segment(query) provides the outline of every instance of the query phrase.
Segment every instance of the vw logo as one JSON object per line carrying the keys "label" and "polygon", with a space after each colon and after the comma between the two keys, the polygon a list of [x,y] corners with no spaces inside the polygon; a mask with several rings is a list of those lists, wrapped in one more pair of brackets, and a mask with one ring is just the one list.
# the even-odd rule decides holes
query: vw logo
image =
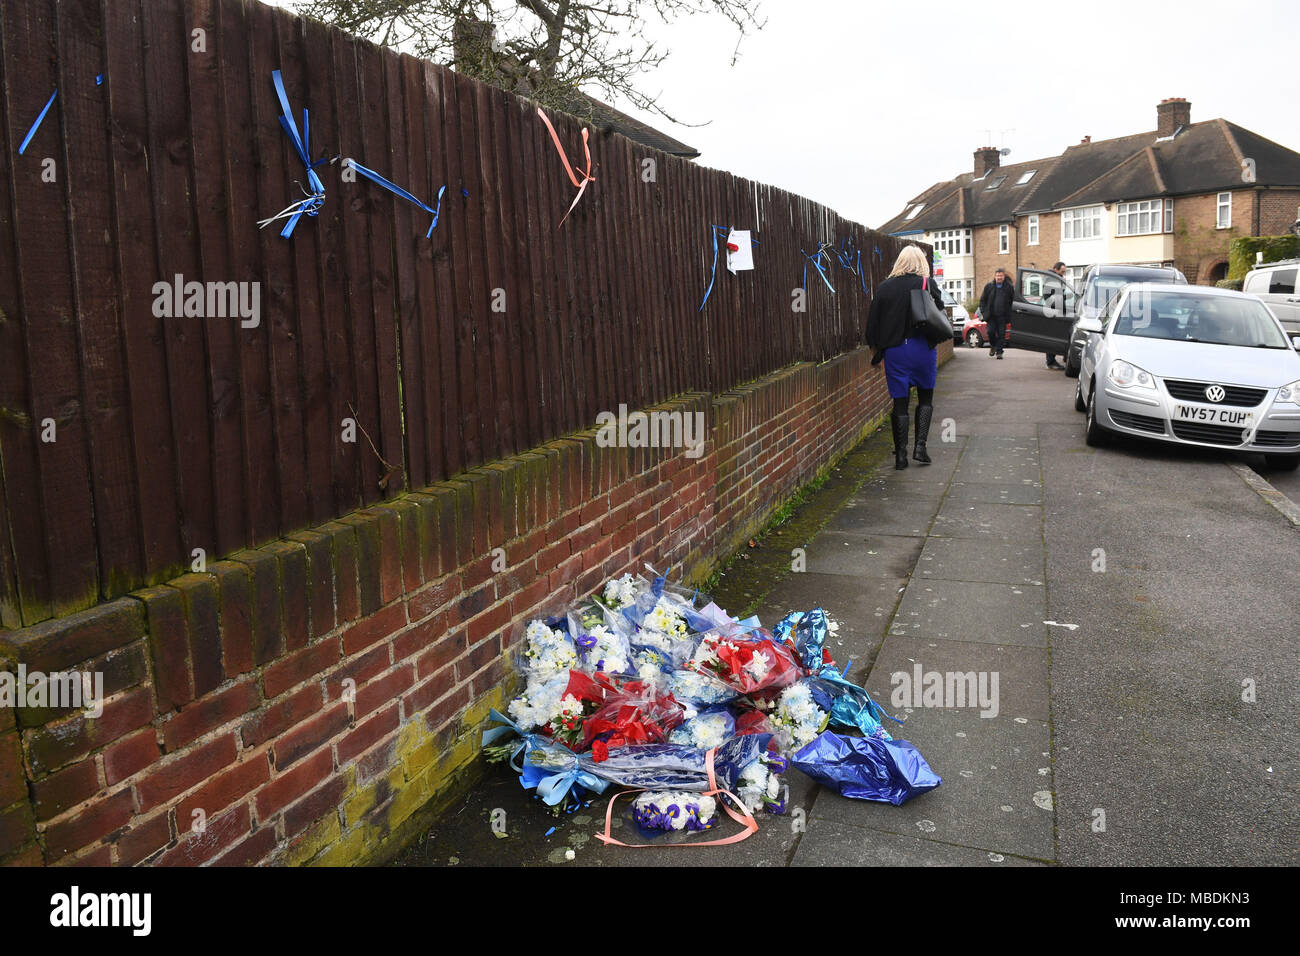
{"label": "vw logo", "polygon": [[1207,400],[1212,403],[1220,403],[1226,398],[1226,390],[1221,385],[1210,385],[1205,388],[1204,393]]}

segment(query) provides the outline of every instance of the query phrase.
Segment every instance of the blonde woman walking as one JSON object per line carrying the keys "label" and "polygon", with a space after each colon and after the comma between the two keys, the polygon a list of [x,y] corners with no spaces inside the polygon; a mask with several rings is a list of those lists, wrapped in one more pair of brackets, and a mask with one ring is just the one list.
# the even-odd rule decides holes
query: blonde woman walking
{"label": "blonde woman walking", "polygon": [[937,374],[937,351],[914,326],[911,311],[911,291],[924,288],[943,310],[942,297],[935,284],[929,281],[929,264],[920,248],[910,244],[901,251],[888,278],[876,289],[871,302],[866,332],[867,344],[876,350],[872,361],[875,365],[883,358],[889,393],[894,403],[892,419],[896,469],[908,468],[909,397],[911,388],[916,386],[918,398],[915,416],[915,444],[912,457],[921,464],[931,464],[926,447],[933,411],[933,395]]}

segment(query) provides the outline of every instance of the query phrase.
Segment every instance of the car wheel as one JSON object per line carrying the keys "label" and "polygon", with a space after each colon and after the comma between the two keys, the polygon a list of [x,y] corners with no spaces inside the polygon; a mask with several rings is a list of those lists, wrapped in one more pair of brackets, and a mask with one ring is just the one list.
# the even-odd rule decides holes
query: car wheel
{"label": "car wheel", "polygon": [[1096,448],[1105,447],[1109,442],[1109,435],[1106,430],[1099,425],[1096,419],[1096,407],[1095,384],[1090,391],[1086,407],[1085,430],[1085,441],[1088,446]]}
{"label": "car wheel", "polygon": [[[1064,373],[1066,377],[1073,378],[1077,378],[1080,374],[1081,369],[1079,359],[1072,360],[1067,353]],[[1084,410],[1082,407],[1080,411]]]}
{"label": "car wheel", "polygon": [[1277,471],[1292,471],[1300,467],[1300,455],[1265,455],[1265,460],[1269,469]]}
{"label": "car wheel", "polygon": [[983,337],[978,330],[972,330],[966,337],[966,345],[970,348],[977,349],[983,347],[984,343]]}
{"label": "car wheel", "polygon": [[[1076,391],[1074,399],[1074,407],[1077,412],[1087,412],[1087,406],[1082,397],[1081,382],[1076,382]],[[1076,372],[1076,378],[1078,373]]]}

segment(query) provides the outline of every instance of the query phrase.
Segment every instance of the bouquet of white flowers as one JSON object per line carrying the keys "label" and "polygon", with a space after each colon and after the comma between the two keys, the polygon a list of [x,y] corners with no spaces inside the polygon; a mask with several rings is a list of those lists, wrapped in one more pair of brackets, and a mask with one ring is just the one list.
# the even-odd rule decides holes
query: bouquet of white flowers
{"label": "bouquet of white flowers", "polygon": [[820,708],[814,699],[812,689],[803,680],[784,689],[777,700],[776,708],[768,717],[779,747],[783,753],[788,755],[802,748],[826,728],[829,718],[826,712]]}
{"label": "bouquet of white flowers", "polygon": [[650,830],[679,831],[683,830],[700,831],[713,827],[717,822],[717,804],[713,797],[695,793],[668,791],[642,793],[633,802],[633,817],[641,827]]}

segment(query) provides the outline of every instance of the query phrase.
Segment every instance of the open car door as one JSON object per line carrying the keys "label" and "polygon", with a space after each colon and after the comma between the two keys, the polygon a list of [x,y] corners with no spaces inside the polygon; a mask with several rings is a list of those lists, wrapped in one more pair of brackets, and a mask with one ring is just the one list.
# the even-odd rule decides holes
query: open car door
{"label": "open car door", "polygon": [[1020,268],[1017,277],[1019,299],[1014,303],[1011,320],[1012,332],[1006,344],[1010,347],[1064,355],[1068,348],[1072,326],[1076,316],[1078,299],[1076,291],[1062,278],[1052,271]]}

